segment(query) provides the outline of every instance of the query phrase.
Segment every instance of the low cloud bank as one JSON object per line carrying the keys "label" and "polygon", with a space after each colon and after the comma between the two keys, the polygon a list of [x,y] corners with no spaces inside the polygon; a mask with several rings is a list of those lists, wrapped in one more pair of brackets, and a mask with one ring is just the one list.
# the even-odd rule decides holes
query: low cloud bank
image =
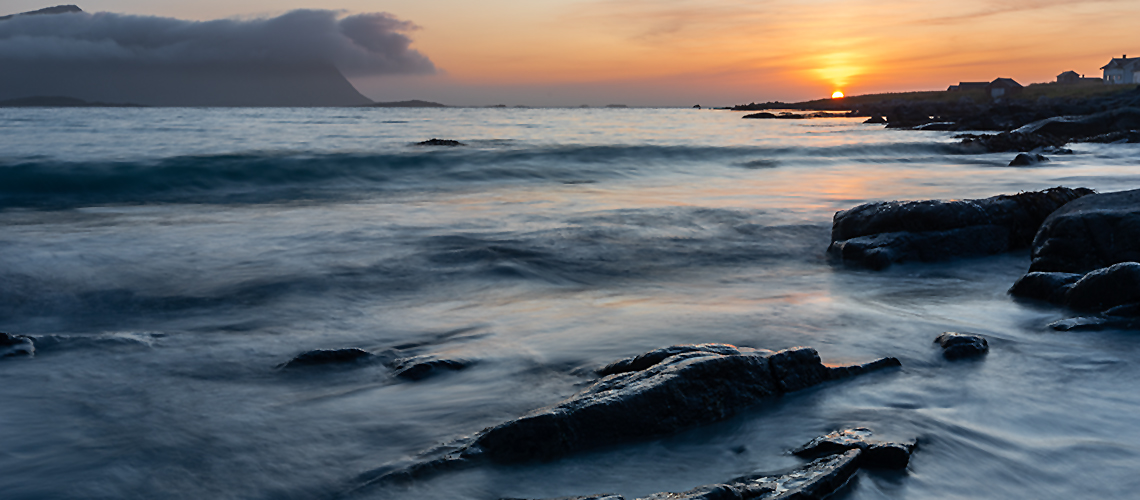
{"label": "low cloud bank", "polygon": [[18,16],[0,22],[0,63],[72,64],[143,65],[249,65],[262,66],[331,64],[348,76],[435,73],[435,67],[429,59],[411,47],[410,32],[418,29],[413,23],[400,20],[387,13],[370,13],[342,17],[338,12],[326,10],[296,10],[277,17],[245,20],[230,19],[200,22],[168,18],[102,13],[78,13]]}
{"label": "low cloud bank", "polygon": [[375,76],[405,74],[433,74],[437,70],[429,59],[411,47],[410,33],[418,27],[384,12],[346,16],[329,10],[296,10],[274,18],[232,19],[199,22],[168,18],[101,13],[72,13],[17,16],[0,21],[0,100],[37,96],[64,96],[99,102],[173,106],[347,106],[371,103],[344,76]]}

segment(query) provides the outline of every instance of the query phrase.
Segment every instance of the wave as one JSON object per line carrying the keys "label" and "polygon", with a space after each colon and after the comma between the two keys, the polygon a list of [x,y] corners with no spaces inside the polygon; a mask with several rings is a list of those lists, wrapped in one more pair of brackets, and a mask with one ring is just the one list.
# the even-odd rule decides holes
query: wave
{"label": "wave", "polygon": [[784,165],[784,159],[800,157],[832,157],[873,158],[884,162],[905,155],[954,153],[952,145],[933,143],[831,146],[820,148],[712,147],[636,145],[564,145],[504,148],[485,148],[475,147],[425,151],[420,148],[390,153],[344,153],[316,154],[254,153],[171,157],[152,160],[110,160],[77,162],[43,158],[0,160],[0,207],[65,207],[86,204],[168,202],[201,203],[250,203],[346,197],[383,190],[445,189],[474,183],[549,182],[576,184],[673,171],[688,171],[693,164],[718,164],[730,168],[772,168]]}

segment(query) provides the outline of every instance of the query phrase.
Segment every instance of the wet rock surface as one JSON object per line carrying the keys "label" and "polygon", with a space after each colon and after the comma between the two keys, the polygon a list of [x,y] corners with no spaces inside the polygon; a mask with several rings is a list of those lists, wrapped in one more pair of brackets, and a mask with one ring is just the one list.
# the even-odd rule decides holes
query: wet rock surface
{"label": "wet rock surface", "polygon": [[1016,297],[1046,301],[1056,304],[1063,304],[1068,291],[1075,282],[1083,276],[1077,273],[1045,272],[1031,272],[1023,276],[1009,289],[1008,293]]}
{"label": "wet rock surface", "polygon": [[289,361],[278,366],[278,368],[285,369],[293,369],[305,367],[328,365],[341,365],[355,363],[367,360],[373,357],[373,354],[358,348],[344,348],[342,349],[321,349],[309,351],[298,355]]}
{"label": "wet rock surface", "polygon": [[472,362],[463,360],[443,359],[434,356],[427,355],[408,358],[397,359],[391,363],[395,376],[402,379],[416,381],[425,379],[445,372],[462,370],[470,366]]}
{"label": "wet rock surface", "polygon": [[722,344],[699,344],[660,349],[611,364],[601,370],[610,373],[577,394],[561,402],[485,430],[468,439],[424,453],[420,462],[405,466],[389,466],[366,473],[359,478],[365,484],[405,480],[432,473],[469,467],[483,461],[507,464],[551,460],[573,453],[631,441],[663,436],[698,425],[724,420],[747,408],[783,394],[826,382],[900,365],[896,358],[883,358],[866,364],[832,367],[823,365],[816,350],[806,347],[797,347],[776,352],[756,349],[744,349]]}
{"label": "wet rock surface", "polygon": [[[818,438],[792,451],[795,455],[813,460],[804,466],[781,472],[752,474],[736,478],[724,483],[705,485],[680,493],[664,492],[644,497],[637,500],[741,500],[758,499],[762,500],[821,499],[833,494],[845,485],[860,468],[905,469],[918,442],[899,443],[871,440],[872,431],[863,427],[833,432]],[[591,496],[567,497],[552,500],[625,500],[621,495],[608,494]]]}
{"label": "wet rock surface", "polygon": [[1044,220],[1057,209],[1076,199],[1093,193],[1089,189],[1057,187],[1042,191],[997,196],[985,199],[952,201],[933,200],[904,202],[895,201],[866,204],[836,213],[833,220],[831,244],[827,253],[842,262],[880,270],[896,262],[919,261],[928,262],[963,257],[990,255],[1028,246]]}
{"label": "wet rock surface", "polygon": [[35,348],[33,341],[30,337],[0,332],[0,358],[27,356],[34,356]]}
{"label": "wet rock surface", "polygon": [[863,452],[859,457],[859,467],[898,469],[903,469],[908,465],[910,456],[917,447],[917,440],[904,443],[881,441],[871,439],[873,432],[866,428],[853,428],[835,431],[815,439],[802,446],[791,451],[794,455],[806,458],[814,458],[829,455],[843,453],[849,450],[859,450]]}
{"label": "wet rock surface", "polygon": [[1030,166],[1049,161],[1048,158],[1040,154],[1019,153],[1009,164],[1009,166]]}
{"label": "wet rock surface", "polygon": [[945,332],[937,337],[934,342],[939,344],[943,351],[943,356],[947,359],[951,360],[979,356],[988,353],[988,342],[984,337],[974,334],[951,332]]}
{"label": "wet rock surface", "polygon": [[1044,220],[1032,243],[1032,263],[1029,271],[1084,273],[1118,263],[1140,261],[1140,190],[1097,194],[1083,197],[1068,204],[1055,211]]}

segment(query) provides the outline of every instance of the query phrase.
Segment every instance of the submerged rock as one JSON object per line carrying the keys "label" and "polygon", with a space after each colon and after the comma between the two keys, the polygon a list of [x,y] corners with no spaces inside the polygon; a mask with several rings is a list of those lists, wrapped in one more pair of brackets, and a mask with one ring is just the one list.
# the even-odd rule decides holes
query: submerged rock
{"label": "submerged rock", "polygon": [[859,460],[859,467],[901,469],[906,468],[911,454],[917,446],[917,441],[912,441],[908,443],[899,443],[880,441],[870,439],[873,433],[869,428],[852,428],[833,432],[817,438],[802,446],[791,451],[797,456],[811,458],[841,453],[856,449],[862,451]]}
{"label": "submerged rock", "polygon": [[422,380],[439,374],[444,371],[459,371],[468,367],[473,363],[465,361],[438,358],[434,356],[427,355],[395,360],[390,364],[395,371],[394,375],[399,378],[415,381]]}
{"label": "submerged rock", "polygon": [[1049,162],[1048,158],[1040,154],[1019,153],[1009,164],[1009,166],[1029,166],[1044,162]]}
{"label": "submerged rock", "polygon": [[321,350],[313,350],[298,355],[291,360],[278,366],[278,368],[289,369],[311,366],[354,363],[371,358],[373,354],[358,348],[345,348],[343,349]]}
{"label": "submerged rock", "polygon": [[962,358],[979,356],[988,352],[988,342],[984,337],[974,334],[967,334],[952,332],[945,332],[937,337],[934,342],[939,344],[943,350],[943,356],[947,359],[953,360]]}
{"label": "submerged rock", "polygon": [[901,202],[897,201],[870,203],[835,213],[833,221],[831,244],[827,253],[843,262],[881,270],[895,262],[918,261],[929,262],[961,257],[990,255],[1028,246],[1044,220],[1053,212],[1067,203],[1092,193],[1090,189],[1057,187],[1038,192],[1027,192],[975,200],[944,201],[936,200]]}
{"label": "submerged rock", "polygon": [[1032,243],[1032,262],[1029,271],[1084,273],[1123,262],[1140,262],[1140,190],[1118,192],[1097,194],[1080,198],[1055,211],[1044,220]]}
{"label": "submerged rock", "polygon": [[432,138],[428,140],[416,143],[414,145],[423,146],[444,146],[448,147],[463,146],[466,144],[460,142],[456,140],[452,140]]}
{"label": "submerged rock", "polygon": [[30,337],[0,332],[0,358],[22,356],[34,356],[35,348],[33,341]]}

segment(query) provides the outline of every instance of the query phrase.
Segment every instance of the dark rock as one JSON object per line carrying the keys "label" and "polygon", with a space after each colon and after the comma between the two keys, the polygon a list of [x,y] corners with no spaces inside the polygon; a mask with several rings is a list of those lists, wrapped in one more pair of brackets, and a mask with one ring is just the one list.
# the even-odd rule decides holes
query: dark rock
{"label": "dark rock", "polygon": [[35,351],[35,345],[30,337],[20,335],[16,335],[0,332],[0,358],[22,356],[33,356]]}
{"label": "dark rock", "polygon": [[278,368],[290,369],[311,366],[354,363],[371,358],[373,354],[358,348],[343,348],[345,349],[325,350],[314,350],[303,353],[295,357],[291,360],[278,366]]}
{"label": "dark rock", "polygon": [[1027,246],[1043,220],[1051,213],[1070,201],[1092,193],[1089,189],[1057,187],[1042,191],[997,196],[980,200],[889,202],[870,203],[836,213],[833,220],[832,239],[828,252],[842,261],[881,270],[892,262],[944,260],[957,257],[989,255]]}
{"label": "dark rock", "polygon": [[1103,311],[1119,305],[1140,302],[1140,263],[1132,262],[1124,262],[1087,273],[1072,285],[1065,297],[1065,304],[1074,309],[1090,311]]}
{"label": "dark rock", "polygon": [[483,431],[465,453],[479,454],[499,463],[549,460],[574,452],[634,440],[670,434],[691,426],[723,420],[763,400],[829,380],[899,364],[897,359],[889,358],[865,365],[835,369],[824,367],[814,349],[799,347],[778,352],[760,351],[725,354],[703,351],[690,351],[673,355],[645,369],[606,376],[578,394],[558,404]]}
{"label": "dark rock", "polygon": [[884,442],[869,439],[873,433],[869,428],[855,428],[837,431],[814,439],[808,443],[791,451],[797,456],[811,458],[841,453],[855,449],[862,451],[859,461],[859,467],[901,469],[906,468],[909,462],[910,455],[917,446],[917,442],[903,443]]}
{"label": "dark rock", "polygon": [[939,344],[943,350],[943,354],[946,359],[957,359],[982,355],[988,352],[988,342],[983,336],[972,334],[965,334],[953,332],[945,332],[937,337],[934,342]]}
{"label": "dark rock", "polygon": [[1019,153],[1009,164],[1009,166],[1025,166],[1036,165],[1036,164],[1049,161],[1049,159],[1042,155],[1038,154]]}
{"label": "dark rock", "polygon": [[762,112],[758,113],[752,114],[742,116],[742,118],[747,119],[776,119],[777,115],[767,112]]}
{"label": "dark rock", "polygon": [[395,360],[392,364],[395,371],[394,375],[399,378],[415,381],[422,380],[432,376],[437,375],[444,371],[458,371],[469,367],[472,363],[465,361],[437,358],[433,356],[419,356]]}
{"label": "dark rock", "polygon": [[[513,463],[550,460],[575,452],[670,434],[693,426],[721,421],[747,408],[785,393],[829,380],[835,380],[901,364],[896,358],[885,358],[861,365],[825,367],[813,349],[800,347],[777,352],[736,348],[728,345],[704,344],[696,346],[676,346],[633,357],[611,365],[611,370],[632,370],[632,365],[647,366],[641,370],[622,371],[603,377],[579,393],[563,401],[422,454],[416,463],[404,466],[386,466],[359,476],[363,486],[412,479],[431,473],[466,468],[480,462]],[[657,360],[661,352],[676,354]]]}
{"label": "dark rock", "polygon": [[863,122],[863,123],[868,124],[884,124],[888,122],[883,116],[879,115],[874,115]]}
{"label": "dark rock", "polygon": [[1123,262],[1140,262],[1140,189],[1087,196],[1067,204],[1046,218],[1033,241],[1031,271],[1051,271],[1075,273],[1084,273]]}
{"label": "dark rock", "polygon": [[1056,304],[1061,304],[1065,302],[1065,296],[1072,284],[1081,278],[1082,274],[1072,273],[1048,272],[1032,272],[1020,277],[1009,290],[1009,294],[1017,297],[1047,301]]}
{"label": "dark rock", "polygon": [[450,140],[433,138],[428,140],[416,143],[414,145],[423,146],[445,146],[447,147],[464,146],[465,144],[455,140]]}
{"label": "dark rock", "polygon": [[[741,354],[741,349],[731,345],[707,343],[709,344],[694,344],[678,345],[657,349],[644,354],[616,361],[596,371],[599,376],[604,376],[634,371],[642,371],[674,355],[692,352],[705,352],[726,355],[736,355]],[[745,348],[746,351],[756,351],[749,349]]]}

